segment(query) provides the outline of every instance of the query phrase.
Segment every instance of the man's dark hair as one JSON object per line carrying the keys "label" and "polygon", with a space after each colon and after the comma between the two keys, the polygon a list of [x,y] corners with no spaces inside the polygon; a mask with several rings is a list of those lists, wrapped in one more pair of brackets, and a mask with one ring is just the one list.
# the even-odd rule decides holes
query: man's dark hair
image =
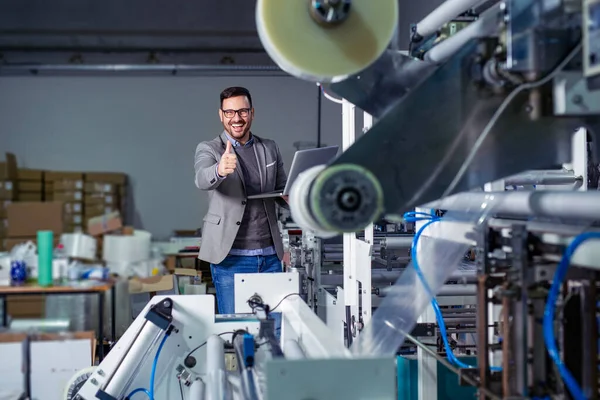
{"label": "man's dark hair", "polygon": [[222,108],[223,101],[226,99],[241,96],[246,96],[249,102],[251,108],[252,106],[252,99],[250,93],[247,88],[241,87],[229,87],[222,91],[220,95],[220,100],[221,106]]}

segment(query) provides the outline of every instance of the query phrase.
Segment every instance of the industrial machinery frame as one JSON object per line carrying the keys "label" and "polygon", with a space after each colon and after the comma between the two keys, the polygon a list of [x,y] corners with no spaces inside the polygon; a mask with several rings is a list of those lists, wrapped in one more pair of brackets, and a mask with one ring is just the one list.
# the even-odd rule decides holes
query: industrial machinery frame
{"label": "industrial machinery frame", "polygon": [[[339,396],[350,399],[363,399],[373,395],[379,398],[393,399],[396,393],[394,358],[353,359],[344,344],[331,335],[331,331],[295,292],[286,293],[286,289],[298,283],[297,273],[276,273],[272,274],[243,274],[235,277],[240,280],[246,280],[244,287],[236,288],[236,294],[254,293],[251,297],[238,304],[238,308],[251,308],[253,312],[216,317],[214,313],[214,297],[210,295],[155,296],[103,361],[75,392],[75,399],[126,399],[138,392],[147,392],[151,398],[179,398],[185,390],[185,398],[234,399],[283,398],[300,400],[304,398],[327,399]],[[332,380],[349,379],[353,380],[343,385],[331,385]],[[274,321],[275,309],[282,316],[279,329]],[[264,284],[265,275],[270,281],[269,285]],[[377,389],[371,388],[375,381]]]}
{"label": "industrial machinery frame", "polygon": [[[529,170],[552,169],[569,161],[573,133],[582,127],[587,128],[594,158],[600,147],[594,135],[600,131],[600,93],[583,73],[580,61],[584,52],[592,46],[585,15],[586,2],[580,4],[566,0],[549,3],[539,0],[506,0],[486,9],[472,25],[478,29],[466,28],[437,44],[419,61],[394,49],[387,50],[378,61],[354,76],[330,86],[331,90],[377,118],[377,123],[325,169],[314,174],[311,185],[303,186],[302,208],[309,214],[311,225],[322,231],[341,232],[357,231],[384,214],[399,214],[448,195],[479,188],[488,183]],[[426,55],[435,52],[438,56],[431,58]],[[531,45],[536,41],[544,45]]]}

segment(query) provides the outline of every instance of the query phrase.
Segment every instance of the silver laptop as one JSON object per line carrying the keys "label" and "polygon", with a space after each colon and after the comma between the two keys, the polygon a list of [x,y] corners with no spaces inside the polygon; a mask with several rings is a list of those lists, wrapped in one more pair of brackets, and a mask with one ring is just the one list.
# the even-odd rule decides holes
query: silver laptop
{"label": "silver laptop", "polygon": [[317,148],[314,149],[300,150],[295,153],[290,169],[285,188],[282,190],[248,196],[248,199],[256,199],[277,197],[289,195],[292,186],[299,174],[315,166],[320,165],[327,164],[334,159],[338,152],[339,146],[331,146],[327,147]]}

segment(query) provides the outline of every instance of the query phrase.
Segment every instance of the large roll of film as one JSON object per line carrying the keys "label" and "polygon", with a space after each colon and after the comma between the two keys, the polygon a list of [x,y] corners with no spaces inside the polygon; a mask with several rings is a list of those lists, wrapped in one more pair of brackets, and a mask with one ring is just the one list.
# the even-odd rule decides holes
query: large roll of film
{"label": "large roll of film", "polygon": [[[377,60],[386,49],[396,33],[398,18],[398,0],[323,0],[319,1],[307,0],[258,0],[256,6],[256,21],[258,34],[265,49],[272,59],[286,72],[301,79],[317,82],[337,82],[361,71]],[[345,18],[339,21],[329,22],[316,16],[323,7],[344,7],[350,5],[343,11]]]}
{"label": "large roll of film", "polygon": [[90,260],[95,260],[96,256],[96,250],[97,242],[93,237],[80,233],[68,233],[66,234],[62,234],[60,240],[64,248],[65,255],[69,257]]}

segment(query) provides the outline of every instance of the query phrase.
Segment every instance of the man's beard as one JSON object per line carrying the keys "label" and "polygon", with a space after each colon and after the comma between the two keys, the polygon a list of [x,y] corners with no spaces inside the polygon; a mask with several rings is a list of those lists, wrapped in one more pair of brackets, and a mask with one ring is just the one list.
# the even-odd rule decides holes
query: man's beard
{"label": "man's beard", "polygon": [[230,136],[236,139],[241,139],[245,137],[248,134],[249,130],[249,125],[245,122],[242,127],[240,132],[236,132],[233,127],[232,124],[227,124],[225,127]]}

